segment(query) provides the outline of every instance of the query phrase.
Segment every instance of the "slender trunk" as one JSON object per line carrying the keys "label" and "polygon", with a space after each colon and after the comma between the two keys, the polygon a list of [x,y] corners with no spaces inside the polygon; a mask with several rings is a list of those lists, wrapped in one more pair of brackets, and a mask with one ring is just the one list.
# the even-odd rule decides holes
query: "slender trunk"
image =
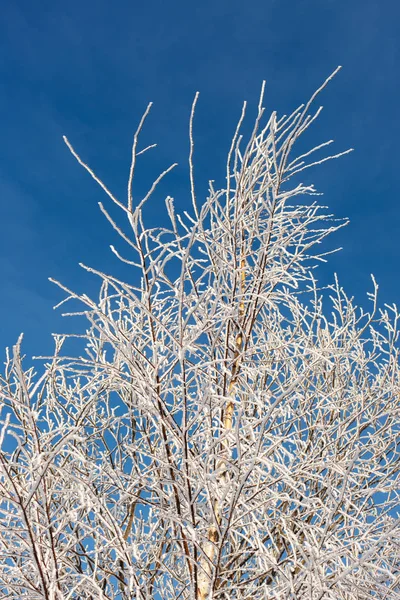
{"label": "slender trunk", "polygon": [[[240,297],[238,327],[238,331],[235,341],[236,348],[235,349],[231,378],[228,389],[228,397],[224,411],[222,423],[222,430],[221,457],[216,466],[216,469],[219,474],[217,481],[217,485],[218,489],[224,489],[228,482],[228,463],[233,451],[229,444],[228,435],[231,430],[233,425],[234,407],[233,397],[237,381],[240,368],[240,359],[243,346],[243,339],[242,326],[245,309],[244,300],[244,294],[246,279],[246,262],[243,256],[244,239],[242,234],[242,247],[240,264],[241,268],[240,281]],[[207,600],[210,596],[211,587],[214,564],[219,536],[219,529],[222,519],[223,504],[216,498],[213,505],[214,517],[214,522],[211,523],[208,530],[207,541],[203,549],[204,553],[200,566],[198,577],[197,600]]]}

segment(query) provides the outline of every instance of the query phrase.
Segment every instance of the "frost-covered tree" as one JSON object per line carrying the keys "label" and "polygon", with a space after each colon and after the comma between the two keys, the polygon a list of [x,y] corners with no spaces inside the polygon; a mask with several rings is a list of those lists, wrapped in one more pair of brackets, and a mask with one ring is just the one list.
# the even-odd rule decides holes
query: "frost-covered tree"
{"label": "frost-covered tree", "polygon": [[330,77],[307,103],[288,116],[264,118],[262,93],[255,125],[247,141],[242,139],[243,110],[230,147],[222,189],[210,182],[208,196],[201,202],[196,196],[193,162],[193,126],[196,97],[190,120],[190,211],[177,215],[172,196],[165,199],[168,226],[153,228],[146,226],[142,208],[171,167],[156,179],[145,196],[137,199],[133,186],[139,156],[151,147],[140,149],[139,136],[150,108],[145,113],[134,136],[126,202],[117,199],[65,140],[71,151],[119,209],[127,225],[118,223],[102,203],[99,207],[126,245],[125,251],[111,248],[119,259],[133,268],[130,284],[84,266],[102,282],[96,301],[61,286],[68,299],[78,300],[88,324],[81,356],[67,356],[64,346],[67,336],[55,336],[55,353],[40,369],[24,368],[20,339],[7,357],[0,383],[1,412],[0,537],[0,598],[37,600],[147,600],[290,600],[400,599],[399,449],[400,377],[397,340],[399,315],[395,306],[377,307],[377,287],[373,280],[368,313],[355,306],[336,279],[326,292],[317,286],[314,267],[323,260],[320,242],[343,225],[314,202],[315,188],[301,183],[300,172],[329,158],[313,158],[328,142],[295,156],[295,144],[321,112],[310,113],[311,105]]}

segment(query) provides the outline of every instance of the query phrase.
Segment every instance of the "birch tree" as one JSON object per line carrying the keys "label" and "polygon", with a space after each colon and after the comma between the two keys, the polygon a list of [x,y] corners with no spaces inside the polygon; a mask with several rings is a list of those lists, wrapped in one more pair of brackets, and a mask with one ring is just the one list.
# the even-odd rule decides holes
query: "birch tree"
{"label": "birch tree", "polygon": [[166,168],[141,197],[135,191],[135,172],[153,146],[141,147],[140,135],[151,108],[149,104],[134,134],[126,200],[118,199],[65,139],[71,152],[121,212],[118,221],[107,204],[99,203],[102,213],[121,238],[121,247],[110,249],[132,272],[129,282],[81,265],[99,280],[99,298],[92,299],[56,282],[73,306],[68,314],[80,314],[87,322],[80,355],[68,356],[68,335],[54,335],[55,353],[27,367],[19,340],[7,355],[0,381],[0,598],[36,600],[351,600],[400,598],[399,451],[399,407],[398,312],[395,306],[378,307],[375,279],[367,298],[368,311],[356,306],[336,279],[324,290],[317,284],[315,267],[326,260],[325,238],[345,225],[319,204],[315,187],[301,182],[304,170],[347,152],[325,155],[331,140],[298,154],[297,143],[321,112],[314,101],[335,73],[291,115],[263,114],[264,85],[253,129],[247,139],[242,135],[245,103],[229,149],[221,187],[210,181],[207,198],[197,198],[194,163],[195,98],[189,122],[189,177],[187,210],[178,215],[172,195],[165,199],[166,218],[158,228],[146,226],[144,210],[158,186],[175,165]]}

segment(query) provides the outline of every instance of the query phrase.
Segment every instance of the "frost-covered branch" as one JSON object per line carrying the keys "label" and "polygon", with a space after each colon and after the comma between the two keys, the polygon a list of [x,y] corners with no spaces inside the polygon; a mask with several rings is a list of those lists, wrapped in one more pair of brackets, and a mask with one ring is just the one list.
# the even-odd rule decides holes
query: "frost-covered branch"
{"label": "frost-covered branch", "polygon": [[263,116],[263,87],[256,120],[248,141],[242,139],[245,105],[228,154],[225,181],[218,186],[210,181],[208,197],[201,202],[195,187],[195,99],[190,120],[189,188],[193,212],[177,214],[172,197],[167,196],[165,225],[148,229],[143,212],[157,186],[173,166],[165,169],[141,199],[135,192],[135,173],[151,146],[140,150],[140,136],[150,109],[149,105],[134,136],[126,202],[116,197],[66,140],[70,151],[120,210],[123,222],[118,222],[102,203],[101,210],[126,246],[111,251],[136,273],[128,283],[89,267],[83,267],[100,281],[99,299],[93,300],[58,283],[68,301],[80,302],[81,309],[66,314],[83,315],[87,323],[82,355],[68,356],[68,336],[55,336],[55,352],[38,372],[24,366],[20,340],[7,356],[0,382],[0,595],[15,599],[262,600],[348,600],[400,598],[399,539],[399,406],[398,311],[393,305],[379,309],[374,278],[368,313],[357,307],[336,279],[325,291],[318,288],[313,268],[326,258],[324,239],[347,223],[334,218],[315,202],[316,189],[298,179],[303,170],[328,160],[317,155],[330,141],[296,155],[296,143],[321,111],[309,112],[329,78],[308,103],[287,116]]}

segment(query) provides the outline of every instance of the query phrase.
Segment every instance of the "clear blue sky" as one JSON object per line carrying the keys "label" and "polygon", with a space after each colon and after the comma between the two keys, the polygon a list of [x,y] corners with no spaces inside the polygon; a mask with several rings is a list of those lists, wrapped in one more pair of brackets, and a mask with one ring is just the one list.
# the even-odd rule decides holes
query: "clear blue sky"
{"label": "clear blue sky", "polygon": [[[149,100],[155,103],[142,143],[159,142],[159,148],[145,160],[138,190],[159,169],[176,160],[181,164],[162,191],[174,196],[180,209],[191,205],[187,183],[188,116],[195,91],[201,92],[195,125],[197,173],[200,189],[212,178],[223,183],[225,157],[244,98],[252,103],[253,115],[262,79],[267,79],[266,109],[287,112],[304,100],[339,63],[344,68],[318,101],[326,107],[320,122],[309,136],[310,145],[334,137],[337,151],[354,146],[355,153],[312,172],[312,177],[334,214],[351,218],[351,224],[336,236],[335,243],[345,248],[324,267],[324,282],[337,270],[344,286],[366,305],[365,292],[370,289],[369,274],[373,271],[380,285],[382,302],[400,302],[399,262],[400,216],[399,83],[400,43],[397,30],[400,20],[400,5],[397,0],[246,0],[180,1],[74,0],[3,0],[0,21],[0,113],[2,141],[0,148],[0,195],[1,217],[0,258],[0,346],[12,345],[21,331],[25,333],[25,349],[28,354],[49,353],[52,349],[51,332],[75,328],[51,308],[62,298],[60,291],[46,280],[49,275],[80,291],[96,295],[97,282],[78,267],[79,260],[107,272],[122,272],[108,245],[116,242],[96,203],[107,198],[72,158],[62,141],[63,133],[117,195],[125,193],[132,133]],[[162,197],[154,199],[149,219],[162,219]]]}

